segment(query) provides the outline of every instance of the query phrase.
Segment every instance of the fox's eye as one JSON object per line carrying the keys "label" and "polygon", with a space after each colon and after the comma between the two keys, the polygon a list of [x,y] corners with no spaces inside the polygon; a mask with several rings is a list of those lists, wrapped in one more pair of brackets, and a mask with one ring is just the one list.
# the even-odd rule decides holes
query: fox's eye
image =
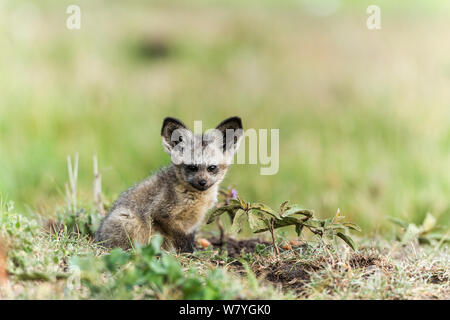
{"label": "fox's eye", "polygon": [[210,165],[211,166],[208,166],[207,170],[210,172],[214,172],[212,171],[216,170],[217,166],[215,165]]}
{"label": "fox's eye", "polygon": [[189,165],[187,166],[188,170],[193,171],[193,172],[198,171],[198,167],[195,165]]}

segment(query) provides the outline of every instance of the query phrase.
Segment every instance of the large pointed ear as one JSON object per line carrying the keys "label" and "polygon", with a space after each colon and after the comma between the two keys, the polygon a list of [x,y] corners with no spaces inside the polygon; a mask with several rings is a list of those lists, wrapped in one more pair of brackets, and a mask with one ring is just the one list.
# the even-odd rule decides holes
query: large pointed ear
{"label": "large pointed ear", "polygon": [[179,143],[183,141],[186,142],[191,133],[191,132],[180,120],[170,117],[166,117],[163,122],[162,129],[161,128],[162,143],[165,151],[170,154]]}
{"label": "large pointed ear", "polygon": [[240,141],[243,135],[243,131],[242,122],[239,117],[231,117],[221,122],[216,128],[221,134],[222,139],[223,151],[226,152],[232,151],[233,152],[237,150]]}

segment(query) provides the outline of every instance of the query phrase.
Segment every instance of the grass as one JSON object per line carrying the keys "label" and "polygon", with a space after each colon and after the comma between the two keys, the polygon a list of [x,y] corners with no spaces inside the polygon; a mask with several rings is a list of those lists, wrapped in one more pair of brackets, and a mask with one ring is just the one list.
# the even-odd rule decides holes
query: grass
{"label": "grass", "polygon": [[[446,30],[450,6],[439,1],[411,1],[406,4],[378,1],[382,11],[382,30],[374,32],[365,28],[367,2],[345,0],[331,16],[317,16],[306,1],[170,1],[78,1],[82,11],[82,29],[76,32],[65,29],[66,3],[4,0],[0,4],[0,94],[0,198],[14,200],[16,210],[2,206],[2,237],[9,240],[6,248],[0,248],[0,279],[9,278],[3,298],[93,298],[86,283],[74,291],[68,289],[72,281],[69,260],[80,255],[101,261],[105,253],[89,240],[101,217],[92,201],[92,154],[98,155],[105,204],[109,206],[119,193],[170,161],[161,146],[159,132],[164,116],[176,116],[192,127],[194,120],[204,120],[204,127],[212,127],[228,116],[241,115],[245,128],[280,128],[280,171],[274,176],[260,176],[259,165],[234,165],[223,185],[235,185],[247,201],[277,206],[286,199],[312,209],[320,219],[334,214],[338,207],[349,220],[363,227],[360,252],[352,253],[342,248],[325,248],[307,237],[309,249],[282,251],[281,263],[261,253],[228,258],[213,250],[199,252],[194,256],[174,256],[185,270],[194,265],[203,276],[220,264],[224,279],[234,279],[220,296],[238,298],[241,291],[247,297],[318,298],[448,298],[448,245],[425,245],[397,240],[398,231],[387,217],[397,218],[419,226],[430,212],[445,233],[450,223],[450,131],[448,42],[443,42],[439,30]],[[79,153],[77,208],[85,209],[76,219],[66,206],[67,156]],[[300,265],[299,277],[278,281],[277,271],[284,270],[283,261],[293,266]],[[180,297],[180,292],[159,292],[151,298]],[[49,221],[58,221],[56,233],[47,231]],[[277,238],[291,239],[292,233],[282,229]],[[208,238],[215,228],[202,228]],[[367,261],[361,268],[352,261]],[[110,297],[104,291],[94,297]],[[246,263],[232,262],[247,257]],[[103,275],[112,270],[99,270]],[[147,293],[137,292],[135,298]]]}
{"label": "grass", "polygon": [[[212,245],[205,249],[201,247],[192,254],[180,254],[159,251],[160,238],[155,236],[148,246],[138,246],[128,253],[117,249],[107,252],[93,243],[89,233],[81,233],[82,228],[70,228],[71,214],[66,212],[67,222],[58,219],[59,224],[28,219],[16,213],[12,205],[3,205],[0,216],[0,235],[6,245],[2,253],[7,256],[6,270],[0,270],[0,274],[6,274],[1,280],[0,298],[5,299],[446,299],[450,298],[450,285],[448,263],[450,253],[448,245],[431,245],[419,246],[417,239],[403,243],[396,241],[387,241],[380,237],[359,239],[360,247],[358,251],[353,251],[346,245],[330,245],[316,239],[297,241],[292,241],[289,247],[285,246],[287,239],[279,240],[282,249],[279,258],[274,253],[271,243],[262,239],[237,241],[229,238],[225,248]],[[75,223],[82,225],[85,220],[81,216]],[[201,235],[205,237],[211,237],[211,232]]]}

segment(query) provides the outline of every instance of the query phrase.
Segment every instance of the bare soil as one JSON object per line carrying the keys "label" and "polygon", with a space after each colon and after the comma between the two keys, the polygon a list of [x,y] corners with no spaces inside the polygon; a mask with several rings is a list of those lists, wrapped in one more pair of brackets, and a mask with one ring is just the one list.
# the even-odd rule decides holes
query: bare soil
{"label": "bare soil", "polygon": [[[281,285],[282,288],[287,289],[292,289],[297,292],[301,291],[305,283],[309,280],[310,276],[308,272],[320,269],[318,266],[312,265],[305,263],[299,263],[280,260],[267,265],[257,264],[253,265],[252,268],[257,277],[263,278],[275,284]],[[257,245],[262,244],[266,246],[272,246],[270,242],[258,239],[250,239],[238,240],[228,237],[221,243],[218,237],[207,238],[214,247],[214,248],[226,250],[230,257],[237,258],[241,256],[241,252],[248,253],[254,253]],[[237,261],[234,266],[237,268],[236,272],[240,273],[244,272],[242,265]],[[292,246],[292,250],[306,245],[302,244],[298,246]],[[284,251],[281,247],[280,251]]]}
{"label": "bare soil", "polygon": [[298,293],[301,292],[305,284],[310,278],[309,272],[316,271],[320,269],[320,267],[311,264],[303,263],[291,263],[283,261],[279,261],[278,263],[270,265],[266,270],[257,270],[256,275],[265,275],[265,279],[266,279],[273,283],[277,284],[281,284],[283,289],[291,289]]}
{"label": "bare soil", "polygon": [[237,240],[226,236],[222,244],[218,237],[212,237],[208,239],[214,248],[223,249],[227,251],[229,257],[237,258],[241,256],[241,252],[248,253],[254,253],[257,245],[262,244],[266,246],[270,246],[271,244],[269,242],[257,239],[253,239]]}
{"label": "bare soil", "polygon": [[[252,270],[258,278],[266,280],[285,289],[289,289],[299,294],[303,291],[305,286],[309,281],[312,273],[320,270],[328,263],[326,257],[317,257],[314,262],[308,263],[296,260],[298,257],[296,252],[291,259],[257,259],[257,262],[251,265]],[[229,256],[236,259],[241,256],[241,252],[246,253],[255,253],[257,244],[262,244],[268,247],[272,246],[272,243],[259,239],[249,239],[239,240],[228,237],[221,243],[219,237],[209,237],[208,240],[215,249],[227,250]],[[388,270],[392,268],[379,254],[369,250],[363,253],[353,253],[348,260],[348,267],[354,269],[365,269],[367,272],[366,276],[378,269]],[[232,264],[235,272],[245,275],[245,270],[238,260]],[[307,246],[304,242],[296,246],[291,246],[292,251]],[[441,282],[443,277],[437,276],[429,281],[437,282]],[[281,251],[290,251],[280,248]]]}

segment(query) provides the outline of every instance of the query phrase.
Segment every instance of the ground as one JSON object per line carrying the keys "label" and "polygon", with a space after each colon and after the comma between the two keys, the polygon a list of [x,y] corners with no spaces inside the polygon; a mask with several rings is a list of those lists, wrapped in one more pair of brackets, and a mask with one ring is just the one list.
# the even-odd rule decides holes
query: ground
{"label": "ground", "polygon": [[[91,226],[86,224],[85,216],[73,220],[45,223],[16,214],[13,207],[4,207],[1,216],[2,249],[0,253],[0,298],[9,299],[235,299],[450,299],[449,246],[442,242],[429,245],[419,244],[416,238],[404,244],[394,239],[388,241],[378,236],[357,238],[360,247],[355,251],[343,243],[331,244],[322,241],[318,238],[302,239],[279,239],[280,256],[275,255],[271,242],[258,237],[237,240],[227,236],[221,245],[216,231],[204,231],[199,234],[197,248],[193,254],[178,254],[174,252],[159,252],[157,236],[148,247],[135,247],[130,253],[119,250],[108,252],[92,242]],[[93,210],[87,216],[99,216]],[[204,239],[208,240],[210,245],[206,247]]]}

